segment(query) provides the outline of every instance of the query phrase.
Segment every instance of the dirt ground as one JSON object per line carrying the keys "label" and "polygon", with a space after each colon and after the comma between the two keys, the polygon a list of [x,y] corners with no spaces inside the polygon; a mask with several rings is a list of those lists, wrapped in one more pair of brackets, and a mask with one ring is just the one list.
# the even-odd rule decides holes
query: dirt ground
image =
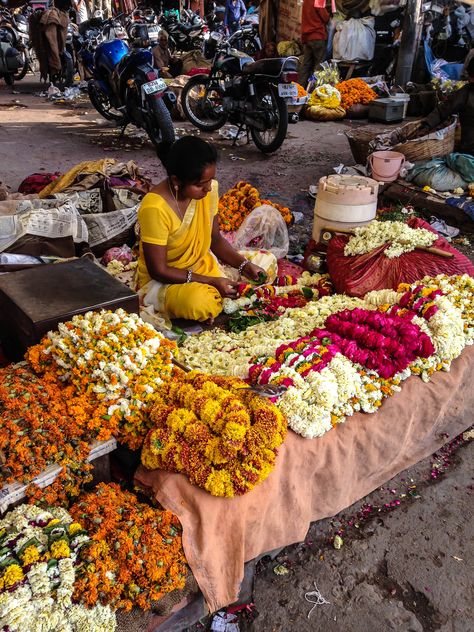
{"label": "dirt ground", "polygon": [[[474,525],[472,496],[474,479],[472,443],[458,439],[432,458],[417,465],[334,518],[313,524],[304,543],[287,548],[274,560],[265,557],[259,564],[255,581],[252,605],[239,616],[241,631],[264,632],[468,632],[474,629],[473,582]],[[132,129],[119,139],[119,131],[101,118],[84,98],[65,104],[52,103],[34,94],[44,89],[35,80],[28,78],[15,86],[15,93],[2,84],[0,90],[0,180],[15,190],[26,175],[36,172],[64,171],[81,161],[110,157],[122,161],[135,160],[146,176],[158,181],[164,172],[150,144]],[[344,132],[361,123],[321,123],[303,122],[291,126],[283,148],[273,156],[265,157],[251,144],[232,148],[231,143],[213,134],[221,154],[218,176],[222,192],[240,179],[248,179],[268,198],[287,205],[302,216],[291,231],[291,251],[301,252],[311,232],[313,202],[307,194],[308,187],[340,163],[351,164],[352,158]],[[191,628],[194,632],[211,629],[209,619]],[[176,126],[180,135],[192,129],[179,121]],[[342,536],[342,548],[334,549],[334,535]],[[308,594],[317,590],[321,598],[310,614],[315,597]]]}

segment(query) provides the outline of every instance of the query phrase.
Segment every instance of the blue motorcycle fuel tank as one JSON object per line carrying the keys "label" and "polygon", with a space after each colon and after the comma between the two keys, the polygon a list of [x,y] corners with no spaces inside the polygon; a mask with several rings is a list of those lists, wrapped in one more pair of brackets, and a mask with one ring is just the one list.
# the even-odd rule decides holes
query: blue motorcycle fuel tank
{"label": "blue motorcycle fuel tank", "polygon": [[116,66],[120,61],[129,51],[128,47],[121,39],[115,39],[115,40],[103,42],[97,48],[95,52],[94,59],[96,68],[106,71],[110,75]]}

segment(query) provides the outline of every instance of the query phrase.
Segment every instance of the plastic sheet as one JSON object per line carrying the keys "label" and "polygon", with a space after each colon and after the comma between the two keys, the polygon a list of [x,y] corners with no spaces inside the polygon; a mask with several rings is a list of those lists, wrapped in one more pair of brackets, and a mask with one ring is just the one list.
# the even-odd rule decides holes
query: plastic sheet
{"label": "plastic sheet", "polygon": [[[384,251],[388,246],[384,245],[368,253],[357,256],[344,256],[344,248],[350,238],[346,235],[337,235],[330,240],[327,253],[327,262],[330,275],[335,287],[336,292],[361,297],[370,291],[387,288],[396,289],[400,283],[412,283],[426,275],[433,276],[440,274],[445,274],[449,275],[466,273],[474,277],[474,267],[468,258],[454,248],[442,237],[438,238],[433,247],[452,253],[453,258],[445,258],[438,255],[418,250],[406,253],[395,259],[385,258]],[[408,225],[413,228],[423,228],[435,232],[428,223],[418,218],[413,218],[408,221]]]}
{"label": "plastic sheet", "polygon": [[260,249],[268,250],[278,259],[285,257],[287,255],[289,247],[289,239],[287,227],[280,213],[273,207],[269,205],[262,205],[253,210],[244,221],[236,233],[234,244],[234,248],[240,250],[255,245]]}
{"label": "plastic sheet", "polygon": [[373,17],[368,17],[360,19],[352,18],[336,24],[336,32],[333,43],[333,58],[338,60],[351,61],[372,60],[374,55],[376,37]]}

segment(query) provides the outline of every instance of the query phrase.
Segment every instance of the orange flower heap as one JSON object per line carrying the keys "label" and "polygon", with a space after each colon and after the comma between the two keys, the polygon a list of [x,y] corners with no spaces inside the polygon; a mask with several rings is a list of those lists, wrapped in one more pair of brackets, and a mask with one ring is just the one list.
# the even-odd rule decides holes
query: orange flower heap
{"label": "orange flower heap", "polygon": [[335,87],[341,93],[341,107],[347,111],[351,106],[359,104],[368,104],[372,101],[377,98],[377,94],[361,79],[356,78],[338,83]]}
{"label": "orange flower heap", "polygon": [[290,210],[271,201],[260,199],[260,195],[257,189],[250,184],[244,181],[240,181],[219,199],[218,215],[219,225],[222,231],[231,232],[237,230],[252,210],[264,204],[269,204],[279,211],[287,224],[291,223],[293,217]]}
{"label": "orange flower heap", "polygon": [[90,397],[94,402],[107,404],[107,415],[117,420],[118,436],[133,450],[140,447],[147,430],[145,426],[147,408],[152,400],[155,388],[172,375],[172,355],[176,349],[176,344],[168,340],[134,314],[129,314],[120,309],[114,312],[89,312],[85,315],[75,316],[71,321],[59,325],[59,332],[49,332],[38,345],[28,350],[27,359],[37,372],[51,375],[58,379],[73,385],[76,393]]}
{"label": "orange flower heap", "polygon": [[272,403],[253,394],[244,382],[235,378],[213,377],[196,372],[182,375],[180,381],[166,384],[160,390],[151,414],[155,429],[148,434],[142,452],[142,462],[149,470],[158,468],[185,473],[192,483],[205,489],[213,495],[230,497],[244,494],[266,478],[273,469],[278,448],[285,438],[287,429],[285,417]]}
{"label": "orange flower heap", "polygon": [[38,376],[23,362],[0,370],[0,486],[13,481],[29,483],[50,465],[57,464],[63,467],[54,491],[47,500],[52,501],[77,495],[81,484],[90,479],[91,466],[86,462],[90,452],[90,445],[94,440],[108,440],[116,430],[116,423],[106,415],[107,407],[102,404],[97,405],[84,395],[77,395],[72,386],[66,386],[50,375]]}
{"label": "orange flower heap", "polygon": [[135,605],[147,610],[166,593],[183,588],[188,570],[182,546],[180,522],[171,512],[157,509],[140,502],[134,494],[121,490],[118,485],[101,483],[92,493],[84,494],[70,510],[71,515],[87,529],[92,542],[83,547],[81,557],[84,564],[81,574],[75,585],[76,598],[87,605],[92,606],[98,602],[111,605],[115,609],[122,608],[129,611]]}

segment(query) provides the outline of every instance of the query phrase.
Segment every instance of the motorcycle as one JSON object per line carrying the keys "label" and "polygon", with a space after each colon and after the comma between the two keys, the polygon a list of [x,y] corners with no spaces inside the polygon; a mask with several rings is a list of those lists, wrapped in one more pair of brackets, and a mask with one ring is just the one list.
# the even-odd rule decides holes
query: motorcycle
{"label": "motorcycle", "polygon": [[28,51],[29,49],[28,20],[26,16],[21,13],[12,13],[7,7],[0,7],[0,27],[3,31],[3,38],[9,43],[11,47],[17,50],[21,59],[21,64],[17,71],[13,75],[14,80],[20,80],[24,78],[30,67],[30,63]]}
{"label": "motorcycle", "polygon": [[155,146],[158,150],[174,142],[175,136],[169,109],[174,105],[176,98],[153,66],[153,58],[150,51],[142,48],[131,49],[120,39],[100,43],[94,53],[93,79],[88,81],[88,92],[91,103],[103,117],[125,127],[130,123],[144,129]]}
{"label": "motorcycle", "polygon": [[202,19],[197,15],[184,11],[183,14],[187,21],[181,21],[177,18],[175,13],[163,14],[160,20],[160,24],[169,36],[169,47],[171,52],[186,52],[198,49],[201,50],[208,31],[208,27],[204,23]]}
{"label": "motorcycle", "polygon": [[253,58],[246,54],[233,48],[233,43],[241,37],[241,32],[238,31],[226,40],[218,35],[212,34],[210,39],[215,43],[215,53],[212,67],[209,75],[201,74],[193,76],[184,87],[182,92],[181,101],[186,117],[200,130],[211,132],[219,129],[227,122],[237,125],[240,132],[246,127],[258,149],[264,153],[272,153],[282,145],[286,136],[288,124],[288,114],[286,98],[293,96],[297,90],[296,85],[289,85],[298,80],[296,57],[265,59],[255,62]]}
{"label": "motorcycle", "polygon": [[6,29],[0,27],[0,78],[4,79],[6,84],[12,86],[16,77],[18,74],[23,62],[23,59],[20,52],[11,45],[10,34]]}
{"label": "motorcycle", "polygon": [[128,22],[126,29],[130,40],[138,39],[138,38],[147,40],[151,47],[156,46],[158,43],[160,27],[157,22],[155,13],[151,9],[143,10],[137,9],[132,14]]}

